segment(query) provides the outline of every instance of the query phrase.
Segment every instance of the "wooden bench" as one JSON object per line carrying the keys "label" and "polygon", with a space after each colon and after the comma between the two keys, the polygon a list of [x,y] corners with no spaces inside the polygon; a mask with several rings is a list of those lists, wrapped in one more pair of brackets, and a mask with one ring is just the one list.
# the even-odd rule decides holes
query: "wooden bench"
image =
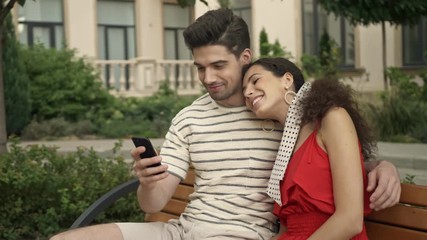
{"label": "wooden bench", "polygon": [[[373,213],[365,219],[368,235],[370,240],[416,240],[427,239],[427,187],[410,184],[401,184],[402,188],[400,203],[394,207]],[[170,219],[177,218],[184,210],[188,202],[188,197],[193,191],[193,184],[195,180],[195,174],[193,169],[190,169],[186,179],[180,183],[172,198],[162,211],[158,213],[146,215],[146,222],[158,221],[165,222]],[[135,179],[119,186],[107,193],[90,206],[73,224],[70,229],[90,225],[95,217],[119,198],[135,191],[140,183]]]}
{"label": "wooden bench", "polygon": [[393,207],[376,212],[374,212],[368,216],[365,220],[368,236],[370,240],[416,240],[427,239],[427,186],[423,186],[411,184],[401,184],[402,190],[399,204]]}
{"label": "wooden bench", "polygon": [[[90,206],[75,220],[70,229],[87,226],[91,224],[94,219],[102,212],[120,198],[136,191],[139,185],[138,179],[134,179],[116,187],[105,194],[97,200]],[[179,217],[184,210],[188,202],[188,197],[194,190],[195,174],[194,169],[190,168],[187,174],[186,179],[179,184],[171,200],[167,204],[162,211],[154,214],[146,214],[145,221],[150,222],[157,221],[166,222],[170,219]]]}

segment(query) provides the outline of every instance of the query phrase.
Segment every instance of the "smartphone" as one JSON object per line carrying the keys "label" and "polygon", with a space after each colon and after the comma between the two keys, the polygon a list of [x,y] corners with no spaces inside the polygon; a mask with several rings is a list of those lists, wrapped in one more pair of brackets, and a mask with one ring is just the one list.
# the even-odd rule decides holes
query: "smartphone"
{"label": "smartphone", "polygon": [[[146,151],[140,154],[140,159],[153,157],[157,155],[155,150],[151,142],[148,138],[140,137],[133,137],[131,138],[136,148],[137,147],[144,146],[146,150],[144,150]],[[162,165],[159,163],[154,164],[147,167],[156,167]]]}

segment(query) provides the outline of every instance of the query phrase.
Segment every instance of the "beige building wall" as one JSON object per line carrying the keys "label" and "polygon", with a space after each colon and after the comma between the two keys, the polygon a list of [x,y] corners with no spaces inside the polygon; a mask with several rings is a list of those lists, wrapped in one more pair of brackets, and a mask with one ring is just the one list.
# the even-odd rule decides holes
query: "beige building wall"
{"label": "beige building wall", "polygon": [[[300,0],[249,0],[252,5],[252,45],[255,58],[259,56],[259,34],[262,28],[266,29],[270,42],[277,40],[294,56],[294,62],[299,62],[302,54],[302,13]],[[358,26],[355,31],[356,59],[356,74],[353,74],[353,82],[349,81],[354,88],[365,91],[374,91],[383,89],[382,46],[381,25],[371,25],[369,26]],[[98,52],[96,6],[97,0],[64,0],[64,23],[65,37],[69,47],[77,49],[79,55],[87,56],[96,59]],[[163,12],[163,0],[135,0],[136,55],[143,58],[164,59]],[[387,25],[387,66],[401,66],[401,40],[401,29]],[[207,0],[208,6],[197,0],[194,9],[195,19],[210,9],[215,9],[219,7],[217,0]]]}
{"label": "beige building wall", "polygon": [[[64,17],[65,35],[69,47],[77,49],[79,54],[95,58],[98,56],[97,27],[96,6],[97,0],[64,0]],[[136,56],[140,57],[160,59],[163,58],[163,34],[162,11],[162,2],[149,0],[135,0],[135,11],[136,51]]]}
{"label": "beige building wall", "polygon": [[157,1],[149,0],[136,0],[135,4],[136,8],[135,12],[136,20],[135,18],[136,36],[137,56],[139,57],[159,59],[163,59],[164,55],[163,50],[163,31],[162,8],[162,1],[156,0]]}
{"label": "beige building wall", "polygon": [[252,19],[253,23],[252,34],[252,40],[255,56],[255,57],[259,57],[259,34],[264,27],[271,43],[275,43],[276,39],[279,40],[280,44],[285,47],[287,51],[291,52],[292,56],[297,57],[301,54],[298,51],[298,43],[300,32],[301,22],[300,20],[301,10],[296,9],[300,6],[299,1],[290,1],[274,0],[266,1],[252,0]]}
{"label": "beige building wall", "polygon": [[97,55],[97,30],[96,7],[96,0],[64,0],[63,5],[64,3],[64,22],[65,38],[67,42],[68,47],[73,49],[77,49],[77,54],[81,56],[85,56],[96,59]]}
{"label": "beige building wall", "polygon": [[[353,83],[353,86],[356,86],[357,90],[366,91],[375,91],[384,89],[383,72],[383,61],[382,29],[380,24],[377,25],[359,26],[359,39],[360,47],[358,53],[360,57],[360,66],[358,67],[365,69],[365,76],[363,76]],[[396,29],[387,24],[386,27],[386,60],[387,66],[400,66],[401,61],[395,58],[402,55],[398,53],[401,51],[400,42],[401,36],[396,36]]]}

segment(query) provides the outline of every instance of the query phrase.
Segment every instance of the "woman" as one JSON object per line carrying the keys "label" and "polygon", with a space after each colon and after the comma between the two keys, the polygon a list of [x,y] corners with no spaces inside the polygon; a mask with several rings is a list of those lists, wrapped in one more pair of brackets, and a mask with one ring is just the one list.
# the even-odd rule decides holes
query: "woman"
{"label": "woman", "polygon": [[[304,84],[304,80],[300,70],[291,62],[282,58],[264,58],[256,61],[249,66],[244,76],[243,87],[247,107],[253,111],[259,118],[276,120],[284,126],[287,134],[288,123],[297,122],[299,129],[299,134],[297,138],[283,179],[280,183],[280,196],[275,205],[274,212],[279,218],[282,225],[281,229],[288,229],[278,239],[367,239],[363,218],[369,211],[369,195],[365,192],[367,179],[362,161],[369,159],[375,146],[367,126],[358,111],[357,105],[352,97],[350,89],[337,81],[324,79]],[[291,109],[300,104],[301,122],[288,115],[289,105],[294,105]],[[300,87],[310,89],[311,84],[311,89],[303,93]]]}

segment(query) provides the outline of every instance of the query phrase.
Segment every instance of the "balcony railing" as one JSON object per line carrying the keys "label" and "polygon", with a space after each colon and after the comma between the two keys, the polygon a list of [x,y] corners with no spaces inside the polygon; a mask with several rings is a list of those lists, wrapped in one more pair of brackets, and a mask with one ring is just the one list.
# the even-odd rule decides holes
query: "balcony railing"
{"label": "balcony railing", "polygon": [[100,74],[100,79],[106,88],[110,89],[110,93],[121,96],[150,96],[158,90],[162,82],[168,81],[170,88],[176,90],[179,95],[201,95],[203,87],[198,79],[196,70],[193,65],[193,61],[189,60],[161,60],[141,58],[128,60],[99,60],[95,61],[96,67]]}

